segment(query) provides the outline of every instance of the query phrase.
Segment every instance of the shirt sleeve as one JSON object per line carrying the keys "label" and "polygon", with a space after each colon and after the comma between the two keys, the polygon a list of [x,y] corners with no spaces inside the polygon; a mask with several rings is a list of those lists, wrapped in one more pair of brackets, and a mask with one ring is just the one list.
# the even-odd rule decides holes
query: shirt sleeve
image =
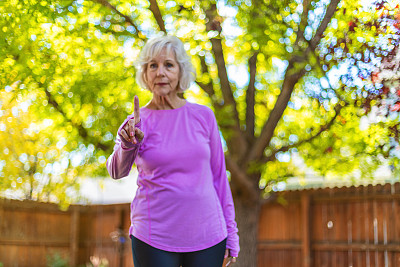
{"label": "shirt sleeve", "polygon": [[214,185],[222,207],[225,219],[227,226],[228,235],[227,240],[227,249],[230,249],[230,256],[237,257],[240,249],[239,242],[238,230],[237,225],[235,219],[235,213],[234,204],[230,187],[226,172],[225,159],[220,136],[217,123],[214,115],[212,112],[212,119],[210,119],[211,127],[210,139],[211,159],[211,165],[212,171],[214,178]]}
{"label": "shirt sleeve", "polygon": [[[121,130],[129,120],[134,118],[133,115],[129,115],[119,128],[118,131],[113,153],[110,156],[107,160],[107,169],[111,177],[115,179],[118,179],[129,175],[129,173],[135,160],[143,140],[136,144],[126,141],[121,135]],[[141,121],[134,126],[141,129]]]}

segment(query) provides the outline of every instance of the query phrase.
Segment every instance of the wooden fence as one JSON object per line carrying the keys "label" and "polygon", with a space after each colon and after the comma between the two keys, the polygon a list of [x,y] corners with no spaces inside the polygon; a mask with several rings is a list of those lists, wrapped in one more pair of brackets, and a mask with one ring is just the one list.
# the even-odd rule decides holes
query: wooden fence
{"label": "wooden fence", "polygon": [[400,266],[400,183],[383,185],[283,192],[277,195],[275,200],[263,206],[260,219],[258,250],[258,262],[260,267],[285,267],[292,266],[315,267],[379,267],[393,267]]}
{"label": "wooden fence", "polygon": [[[379,267],[400,267],[400,209],[399,205],[400,195],[400,183],[385,185],[279,192],[274,199],[263,205],[260,218],[258,242],[258,267],[291,267],[295,266],[310,267]],[[68,258],[71,266],[85,266],[94,257],[107,259],[110,267],[133,266],[129,238],[127,234],[129,226],[129,204],[83,206],[73,205],[66,211],[60,211],[56,205],[26,201],[0,200],[0,261],[5,267],[46,266],[48,257],[57,253],[64,258]]]}
{"label": "wooden fence", "polygon": [[22,267],[27,266],[32,267],[47,266],[48,257],[53,257],[57,254],[62,258],[68,259],[71,266],[84,266],[96,257],[100,259],[107,259],[109,267],[123,267],[133,266],[131,252],[130,240],[127,235],[129,227],[129,204],[84,206],[74,205],[70,206],[68,211],[60,211],[58,205],[26,201],[0,200],[0,262],[6,267]]}

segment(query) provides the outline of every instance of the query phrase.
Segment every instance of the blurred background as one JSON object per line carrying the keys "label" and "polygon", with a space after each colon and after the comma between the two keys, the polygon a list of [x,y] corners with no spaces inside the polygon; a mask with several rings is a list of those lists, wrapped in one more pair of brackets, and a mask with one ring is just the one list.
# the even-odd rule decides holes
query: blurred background
{"label": "blurred background", "polygon": [[166,34],[179,36],[197,71],[197,79],[183,96],[186,100],[210,106],[216,114],[225,151],[227,171],[235,202],[242,253],[236,266],[394,266],[400,265],[399,200],[399,189],[400,35],[400,1],[298,0],[145,1],[83,0],[5,0],[0,3],[0,266],[132,266],[129,236],[129,203],[135,195],[137,173],[134,167],[129,177],[116,181],[108,176],[105,166],[107,157],[112,153],[118,127],[133,110],[133,96],[138,95],[143,107],[150,99],[150,93],[139,87],[135,80],[135,59],[148,38]]}

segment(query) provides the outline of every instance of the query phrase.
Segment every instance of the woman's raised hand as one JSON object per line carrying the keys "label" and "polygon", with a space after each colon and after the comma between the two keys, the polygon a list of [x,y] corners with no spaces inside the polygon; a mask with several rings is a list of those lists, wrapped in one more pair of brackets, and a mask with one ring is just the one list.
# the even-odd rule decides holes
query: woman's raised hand
{"label": "woman's raised hand", "polygon": [[141,142],[144,137],[144,133],[138,128],[136,126],[140,121],[140,113],[139,100],[138,96],[134,96],[134,118],[129,120],[122,129],[120,133],[121,135],[125,140],[134,144]]}

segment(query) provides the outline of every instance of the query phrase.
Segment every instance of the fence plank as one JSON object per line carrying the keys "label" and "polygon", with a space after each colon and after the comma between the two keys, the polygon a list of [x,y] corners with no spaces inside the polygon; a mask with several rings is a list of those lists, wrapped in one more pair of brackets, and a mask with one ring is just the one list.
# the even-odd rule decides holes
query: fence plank
{"label": "fence plank", "polygon": [[[330,188],[314,190],[292,191],[278,193],[280,202],[268,202],[262,208],[259,220],[258,247],[258,267],[271,266],[289,267],[300,265],[306,267],[360,266],[364,267],[381,266],[400,267],[400,183],[382,186],[366,186],[343,188]],[[130,204],[84,206],[74,205],[67,211],[60,211],[57,205],[27,201],[0,200],[0,261],[6,266],[46,266],[46,256],[57,253],[63,256],[70,256],[70,265],[81,266],[90,262],[90,257],[95,256],[108,259],[109,266],[133,267],[128,234]],[[119,238],[113,240],[116,233]]]}
{"label": "fence plank", "polygon": [[309,194],[305,193],[304,192],[301,196],[302,220],[301,224],[302,226],[302,249],[303,267],[310,267],[311,262],[310,239],[310,226],[311,228],[310,221],[310,198]]}
{"label": "fence plank", "polygon": [[71,230],[70,251],[70,263],[73,267],[77,266],[78,260],[79,239],[79,218],[80,216],[79,211],[77,208],[73,208],[75,209],[72,209],[71,220]]}
{"label": "fence plank", "polygon": [[[272,257],[271,253],[265,253],[265,251],[284,251],[288,252],[296,250],[300,252],[300,262],[306,267],[307,258],[310,254],[310,267],[357,266],[367,267],[380,266],[400,266],[400,216],[398,212],[400,203],[400,183],[384,185],[318,189],[316,190],[288,191],[281,193],[275,199],[286,199],[286,205],[280,205],[275,202],[268,203],[263,206],[259,224],[260,228],[259,243],[259,262],[268,262],[270,266],[296,266],[294,265],[285,265],[287,261],[276,257]],[[309,217],[308,226],[310,230],[310,252],[306,253],[307,236],[303,236],[306,231],[303,224],[305,216],[298,216],[292,212],[294,207],[298,207],[296,200],[301,195],[308,195],[311,218]],[[269,226],[278,224],[283,225],[302,225],[300,237],[292,233],[288,235],[284,230],[271,232]],[[285,218],[276,216],[277,221],[271,223],[271,214],[286,214]],[[302,199],[301,209],[303,213],[306,200]],[[268,265],[258,264],[263,267]],[[264,221],[267,217],[269,222]]]}

